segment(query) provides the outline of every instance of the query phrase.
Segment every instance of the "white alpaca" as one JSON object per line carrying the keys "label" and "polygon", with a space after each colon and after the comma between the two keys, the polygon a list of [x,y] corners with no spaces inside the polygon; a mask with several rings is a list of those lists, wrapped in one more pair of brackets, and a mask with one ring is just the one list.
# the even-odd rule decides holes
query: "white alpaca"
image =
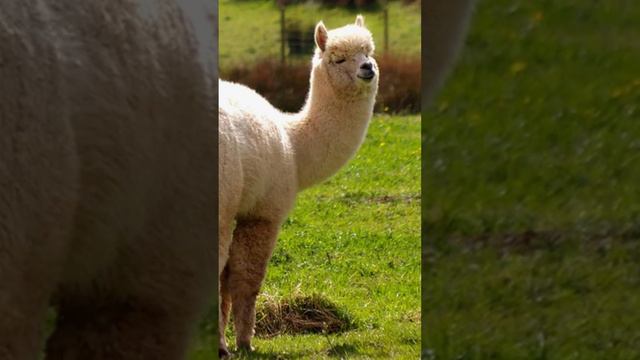
{"label": "white alpaca", "polygon": [[244,86],[223,81],[219,82],[219,233],[219,265],[221,302],[219,332],[220,345],[219,356],[229,355],[224,337],[224,330],[232,306],[238,347],[249,350],[255,323],[255,302],[281,225],[293,205],[296,193],[331,176],[352,157],[363,141],[372,114],[378,83],[378,71],[376,62],[372,57],[374,46],[371,34],[364,26],[364,19],[358,15],[355,24],[328,31],[321,21],[315,28],[316,51],[313,58],[308,99],[300,113],[287,115],[276,109],[254,91]]}

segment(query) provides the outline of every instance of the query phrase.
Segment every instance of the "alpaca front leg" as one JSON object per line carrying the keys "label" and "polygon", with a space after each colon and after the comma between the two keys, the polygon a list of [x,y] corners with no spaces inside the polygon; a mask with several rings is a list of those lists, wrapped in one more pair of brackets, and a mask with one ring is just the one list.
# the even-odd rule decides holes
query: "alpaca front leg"
{"label": "alpaca front leg", "polygon": [[255,307],[256,299],[265,276],[267,265],[275,245],[280,223],[261,219],[257,220],[239,221],[236,229],[228,263],[229,276],[228,281],[236,332],[236,343],[239,349],[252,350],[251,345],[255,324]]}

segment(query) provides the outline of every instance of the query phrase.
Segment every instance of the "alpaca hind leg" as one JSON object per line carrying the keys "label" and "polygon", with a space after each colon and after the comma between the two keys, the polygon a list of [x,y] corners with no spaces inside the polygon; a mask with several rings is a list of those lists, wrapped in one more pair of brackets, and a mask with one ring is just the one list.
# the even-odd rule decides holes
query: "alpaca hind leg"
{"label": "alpaca hind leg", "polygon": [[229,254],[229,249],[231,242],[231,227],[232,221],[222,222],[220,222],[219,237],[218,256],[219,278],[218,276],[219,284],[219,297],[218,302],[219,306],[218,323],[218,334],[219,342],[218,349],[219,358],[223,358],[230,355],[227,346],[225,335],[225,331],[228,321],[231,302],[230,295],[228,291],[228,272],[227,265]]}
{"label": "alpaca hind leg", "polygon": [[230,315],[231,305],[231,296],[229,290],[228,270],[225,268],[222,275],[220,279],[221,283],[220,286],[221,308],[221,317],[225,328],[228,323]]}
{"label": "alpaca hind leg", "polygon": [[265,276],[267,265],[275,245],[278,232],[279,224],[271,221],[259,219],[260,220],[251,220],[239,221],[234,234],[233,244],[228,262],[229,280],[229,289],[232,301],[232,309],[236,334],[236,342],[239,349],[251,350],[251,340],[254,334],[255,320],[255,307],[256,299]]}
{"label": "alpaca hind leg", "polygon": [[225,330],[229,320],[231,305],[231,297],[229,292],[228,277],[228,270],[225,268],[220,278],[220,293],[219,322],[220,339],[219,350],[219,357],[229,356],[230,354],[226,346],[226,340],[224,336],[224,330]]}

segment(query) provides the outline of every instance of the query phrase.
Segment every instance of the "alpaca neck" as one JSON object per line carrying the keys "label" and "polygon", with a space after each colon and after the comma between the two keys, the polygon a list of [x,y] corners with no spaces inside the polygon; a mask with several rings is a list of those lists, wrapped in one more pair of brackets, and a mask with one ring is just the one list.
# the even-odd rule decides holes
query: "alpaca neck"
{"label": "alpaca neck", "polygon": [[349,98],[337,95],[325,78],[317,73],[323,69],[313,68],[311,78],[311,89],[305,105],[301,112],[293,116],[293,120],[288,123],[287,129],[295,155],[299,190],[321,182],[337,172],[347,161],[351,159],[362,143],[372,114],[375,95],[375,91],[368,95],[353,96]]}

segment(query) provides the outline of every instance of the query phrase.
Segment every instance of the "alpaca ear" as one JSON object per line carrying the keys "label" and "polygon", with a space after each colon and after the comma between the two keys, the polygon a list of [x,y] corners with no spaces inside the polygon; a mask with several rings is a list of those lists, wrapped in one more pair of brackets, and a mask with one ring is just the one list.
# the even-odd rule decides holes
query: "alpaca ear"
{"label": "alpaca ear", "polygon": [[364,20],[363,16],[359,14],[356,18],[355,25],[362,27],[364,27]]}
{"label": "alpaca ear", "polygon": [[316,44],[321,51],[325,51],[326,44],[328,36],[328,33],[326,28],[322,21],[321,21],[316,25],[315,30],[315,36],[314,34]]}

